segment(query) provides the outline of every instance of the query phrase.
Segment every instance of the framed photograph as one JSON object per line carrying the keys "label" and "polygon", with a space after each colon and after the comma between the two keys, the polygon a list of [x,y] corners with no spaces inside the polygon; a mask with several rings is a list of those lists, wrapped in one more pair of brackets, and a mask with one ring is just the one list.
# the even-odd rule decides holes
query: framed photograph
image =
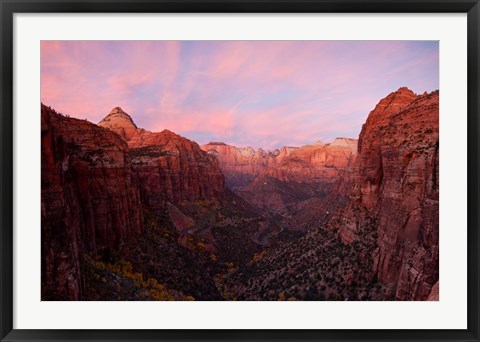
{"label": "framed photograph", "polygon": [[479,1],[199,1],[1,1],[2,34],[1,43],[1,257],[1,341],[120,340],[194,341],[199,340],[339,340],[432,340],[479,341],[478,158],[479,137]]}

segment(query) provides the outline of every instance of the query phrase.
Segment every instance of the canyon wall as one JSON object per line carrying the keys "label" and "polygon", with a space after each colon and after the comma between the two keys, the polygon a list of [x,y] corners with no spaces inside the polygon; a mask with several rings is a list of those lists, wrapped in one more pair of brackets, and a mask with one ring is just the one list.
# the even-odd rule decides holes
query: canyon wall
{"label": "canyon wall", "polygon": [[[169,131],[154,133],[138,128],[127,114],[117,107],[98,125],[58,114],[50,108],[42,105],[41,111],[42,157],[42,300],[80,300],[91,295],[86,288],[86,257],[97,257],[107,261],[122,250],[128,250],[134,241],[138,241],[144,234],[143,218],[146,211],[153,211],[160,215],[169,204],[193,203],[198,200],[210,199],[224,194],[226,189],[224,178],[216,158],[200,149],[198,144]],[[159,252],[165,254],[176,251],[188,258],[193,256],[174,241],[167,249]],[[181,272],[172,266],[162,272]]]}
{"label": "canyon wall", "polygon": [[317,143],[300,147],[283,147],[267,153],[262,149],[254,150],[250,147],[240,148],[222,143],[210,143],[201,147],[218,158],[228,184],[231,189],[254,206],[270,214],[279,215],[290,220],[289,224],[291,228],[303,230],[309,227],[295,217],[303,213],[306,204],[313,200],[325,198],[334,190],[339,174],[350,165],[356,153],[357,147],[357,139],[338,138],[330,144]]}
{"label": "canyon wall", "polygon": [[344,209],[338,211],[329,224],[340,228],[341,237],[345,243],[362,240],[366,234],[374,233],[377,237],[377,248],[370,251],[373,271],[380,282],[393,284],[395,288],[395,297],[399,300],[425,300],[438,280],[439,248],[438,244],[439,232],[439,91],[428,94],[416,95],[407,88],[401,88],[382,99],[370,114],[360,133],[358,147],[358,154],[352,168],[346,174],[338,195],[349,197],[349,201]]}
{"label": "canyon wall", "polygon": [[124,243],[129,236],[142,231],[142,215],[139,192],[133,184],[127,144],[114,133],[86,121],[61,116],[47,106],[41,106],[41,211],[42,233],[42,300],[77,300],[81,297],[83,289],[81,258],[86,250],[100,254],[111,248],[117,248]]}
{"label": "canyon wall", "polygon": [[147,208],[159,208],[164,206],[169,202],[176,204],[189,201],[212,198],[225,191],[225,180],[217,159],[213,156],[203,151],[198,144],[167,130],[160,132],[151,132],[137,128],[130,116],[117,106],[98,125],[118,133],[127,143],[133,171],[133,181],[139,187],[142,203]]}
{"label": "canyon wall", "polygon": [[202,149],[218,157],[221,167],[224,172],[228,184],[234,188],[240,188],[249,185],[257,176],[271,177],[284,182],[310,183],[323,182],[333,182],[338,169],[347,167],[357,148],[357,143],[356,139],[338,138],[330,144],[317,143],[300,147],[283,147],[268,153],[262,149],[255,150],[250,147],[240,148],[222,143],[210,143],[202,146]]}

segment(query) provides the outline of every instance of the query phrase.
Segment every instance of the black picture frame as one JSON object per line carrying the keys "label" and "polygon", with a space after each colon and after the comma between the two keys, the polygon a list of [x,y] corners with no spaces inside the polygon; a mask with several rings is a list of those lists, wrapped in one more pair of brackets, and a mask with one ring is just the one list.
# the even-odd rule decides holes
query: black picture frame
{"label": "black picture frame", "polygon": [[[0,0],[1,22],[1,76],[0,93],[1,105],[0,194],[1,198],[0,257],[0,303],[1,309],[0,332],[1,341],[64,341],[71,340],[82,341],[133,340],[188,341],[207,340],[264,341],[271,340],[294,341],[300,340],[347,341],[369,340],[424,341],[442,340],[449,341],[480,341],[479,328],[479,245],[479,202],[480,184],[478,180],[480,174],[479,165],[480,127],[479,123],[480,72],[479,68],[480,26],[480,0],[406,0],[402,1],[368,0],[286,0],[232,0],[201,0],[197,1],[169,0],[123,0],[118,1],[102,0],[28,0]],[[13,20],[14,13],[86,13],[155,12],[172,13],[176,12],[211,13],[266,13],[270,12],[283,13],[321,12],[328,13],[387,13],[398,12],[468,13],[468,187],[468,327],[464,330],[237,330],[25,330],[13,329],[13,203],[13,181],[14,177],[13,162]]]}

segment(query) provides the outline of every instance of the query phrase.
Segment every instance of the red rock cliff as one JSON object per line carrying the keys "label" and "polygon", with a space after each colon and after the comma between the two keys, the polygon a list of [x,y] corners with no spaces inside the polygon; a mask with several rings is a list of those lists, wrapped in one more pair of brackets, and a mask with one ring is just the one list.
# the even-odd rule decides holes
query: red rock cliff
{"label": "red rock cliff", "polygon": [[142,202],[146,207],[157,208],[164,206],[167,202],[178,203],[214,197],[225,191],[225,180],[217,159],[213,156],[203,151],[198,144],[167,130],[160,132],[150,132],[143,129],[138,129],[129,115],[117,106],[98,125],[107,128],[119,134],[128,144],[130,150],[129,154],[132,162],[134,182],[139,186]]}
{"label": "red rock cliff", "polygon": [[256,151],[249,147],[245,148],[239,148],[221,143],[212,143],[202,146],[202,149],[218,157],[228,183],[233,187],[244,187],[253,181],[257,176],[270,177],[286,182],[292,181],[300,183],[333,182],[337,173],[337,169],[345,168],[357,150],[357,141],[353,139],[338,138],[331,144],[318,143],[299,147],[285,147],[266,153],[262,148]]}
{"label": "red rock cliff", "polygon": [[81,297],[82,289],[81,255],[86,251],[99,252],[106,248],[118,248],[132,234],[142,232],[142,217],[139,193],[131,181],[131,168],[129,163],[127,146],[116,134],[86,121],[64,117],[42,104],[41,113],[41,156],[42,168],[41,183],[42,229],[42,280],[45,299],[54,300],[76,300]]}
{"label": "red rock cliff", "polygon": [[[218,158],[227,183],[230,188],[252,205],[262,210],[279,214],[289,219],[303,211],[304,205],[312,199],[323,198],[332,192],[338,177],[351,163],[356,153],[357,139],[338,138],[330,144],[317,143],[300,147],[285,147],[266,153],[262,148],[256,151],[249,147],[245,148],[239,148],[221,143],[210,143],[201,147]],[[289,225],[304,230],[308,225],[297,221]]]}
{"label": "red rock cliff", "polygon": [[438,280],[439,196],[439,91],[418,96],[406,88],[401,88],[383,99],[370,114],[360,133],[357,156],[354,166],[345,182],[350,199],[346,209],[337,213],[341,237],[347,243],[362,239],[365,233],[376,227],[377,241],[377,248],[371,252],[373,263],[373,272],[381,282],[393,284],[396,289],[396,298],[400,300],[423,300],[427,298],[433,286]]}

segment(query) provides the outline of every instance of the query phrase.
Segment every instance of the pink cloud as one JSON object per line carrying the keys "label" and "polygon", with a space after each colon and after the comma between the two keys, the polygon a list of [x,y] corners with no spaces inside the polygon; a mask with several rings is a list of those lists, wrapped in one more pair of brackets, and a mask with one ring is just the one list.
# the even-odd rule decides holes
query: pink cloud
{"label": "pink cloud", "polygon": [[382,97],[402,86],[412,87],[415,92],[431,91],[438,88],[438,42],[370,41],[359,42],[337,41],[74,41],[44,41],[41,45],[41,101],[61,112],[98,122],[115,106],[119,106],[132,115],[138,125],[152,131],[167,128],[199,142],[221,139],[255,147],[273,148],[278,145],[304,144],[320,139],[331,140],[337,136],[356,137],[368,113]]}

